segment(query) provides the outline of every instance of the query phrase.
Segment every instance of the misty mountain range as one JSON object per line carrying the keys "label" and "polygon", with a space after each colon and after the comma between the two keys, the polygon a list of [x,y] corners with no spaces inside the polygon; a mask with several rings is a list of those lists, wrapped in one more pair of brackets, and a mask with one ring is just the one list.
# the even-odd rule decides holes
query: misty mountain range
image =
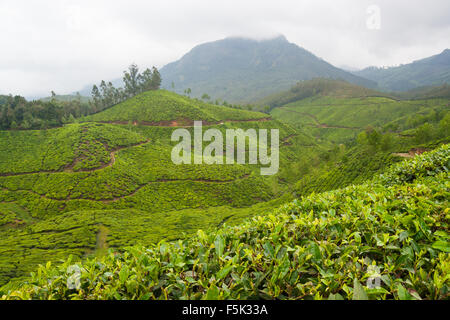
{"label": "misty mountain range", "polygon": [[442,53],[423,59],[415,61],[412,63],[390,68],[382,68],[370,67],[353,73],[357,75],[373,81],[377,82],[378,89],[385,91],[405,91],[424,86],[439,85],[450,82],[450,50],[446,49]]}
{"label": "misty mountain range", "polygon": [[[272,39],[260,41],[243,38],[230,38],[202,44],[195,47],[178,60],[164,66],[160,71],[163,80],[162,87],[182,94],[190,87],[192,96],[199,97],[206,94],[213,98],[235,103],[247,103],[256,101],[273,93],[288,89],[299,81],[320,78],[339,79],[368,88],[386,91],[405,91],[419,87],[450,83],[450,50],[446,49],[440,54],[397,67],[385,68],[370,67],[359,71],[350,72],[336,67],[295,44],[289,42],[283,35]],[[78,92],[84,96],[90,96],[92,85],[88,85]],[[111,82],[116,86],[122,86],[122,79],[116,79]]]}

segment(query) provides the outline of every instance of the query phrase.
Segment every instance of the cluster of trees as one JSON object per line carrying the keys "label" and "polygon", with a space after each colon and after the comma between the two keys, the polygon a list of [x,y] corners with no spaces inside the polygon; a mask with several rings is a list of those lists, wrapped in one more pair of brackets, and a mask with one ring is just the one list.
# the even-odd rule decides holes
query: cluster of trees
{"label": "cluster of trees", "polygon": [[130,65],[128,70],[124,71],[123,82],[125,87],[121,88],[115,88],[111,82],[106,83],[106,82],[102,80],[99,86],[94,85],[92,89],[92,103],[97,109],[99,111],[123,101],[145,91],[160,89],[161,81],[161,76],[156,67],[152,67],[152,70],[147,68],[144,72],[140,73],[137,65],[135,64]]}
{"label": "cluster of trees", "polygon": [[92,107],[89,103],[80,101],[82,99],[74,99],[71,101],[62,101],[58,100],[54,97],[49,101],[43,101],[39,100],[33,101],[27,101],[24,97],[8,95],[10,96],[1,96],[0,103],[0,130],[15,129],[43,129],[60,125],[67,123],[74,122],[76,118],[92,113]]}
{"label": "cluster of trees", "polygon": [[58,98],[52,90],[52,97],[46,100],[27,101],[23,96],[0,95],[0,130],[15,129],[44,129],[70,123],[75,122],[77,118],[101,111],[108,107],[123,101],[145,91],[159,89],[161,82],[161,77],[159,72],[155,67],[148,69],[141,73],[136,65],[132,64],[124,74],[123,80],[124,84],[124,88],[116,88],[109,82],[102,81],[99,87],[94,85],[92,91],[92,101],[83,101],[80,95],[70,100],[64,101]]}
{"label": "cluster of trees", "polygon": [[425,123],[416,128],[414,133],[416,142],[420,143],[424,143],[433,139],[447,138],[448,139],[450,135],[450,112],[447,112],[445,116],[437,123]]}
{"label": "cluster of trees", "polygon": [[388,151],[394,144],[396,136],[390,132],[381,133],[381,130],[371,127],[373,126],[369,126],[357,136],[357,142],[362,145],[366,145],[370,146],[375,149],[380,149],[384,151]]}
{"label": "cluster of trees", "polygon": [[[422,122],[415,122],[416,127],[411,130],[410,132],[413,137],[415,142],[419,144],[426,143],[435,139],[444,139],[450,137],[450,112],[444,110],[433,120],[422,124],[418,124]],[[384,130],[378,129],[368,126],[365,131],[361,132],[357,137],[357,142],[362,145],[368,145],[375,149],[379,149],[386,151],[390,149],[395,144],[397,137],[394,133],[391,132],[392,126],[385,127]],[[417,120],[417,116],[413,118]],[[435,120],[439,118],[439,122]],[[431,120],[431,118],[427,118],[426,119]]]}

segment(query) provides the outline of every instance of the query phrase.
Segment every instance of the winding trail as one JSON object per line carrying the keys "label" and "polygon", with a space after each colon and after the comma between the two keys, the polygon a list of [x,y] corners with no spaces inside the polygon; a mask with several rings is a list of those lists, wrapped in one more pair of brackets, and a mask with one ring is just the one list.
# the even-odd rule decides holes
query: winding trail
{"label": "winding trail", "polygon": [[55,170],[41,170],[28,172],[10,173],[0,173],[0,176],[5,177],[12,176],[16,176],[38,174],[44,174],[49,173],[49,174],[65,172],[75,173],[84,172],[92,172],[97,171],[103,169],[107,167],[111,167],[115,162],[115,154],[121,150],[146,144],[150,142],[150,139],[142,142],[125,146],[120,146],[110,150],[110,161],[99,166],[94,168],[83,168],[79,170],[73,171],[75,166],[81,158],[75,158],[70,164],[66,165],[59,169]]}

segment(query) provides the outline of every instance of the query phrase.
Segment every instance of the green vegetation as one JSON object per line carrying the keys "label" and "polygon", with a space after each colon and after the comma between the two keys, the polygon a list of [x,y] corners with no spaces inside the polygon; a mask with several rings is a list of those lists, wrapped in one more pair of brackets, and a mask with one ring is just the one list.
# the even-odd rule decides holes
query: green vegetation
{"label": "green vegetation", "polygon": [[217,123],[221,121],[232,120],[243,120],[262,119],[268,116],[262,113],[232,109],[227,107],[208,104],[200,101],[187,98],[165,90],[158,90],[156,91],[148,91],[112,107],[104,111],[84,118],[82,121],[96,121],[126,123],[131,122],[137,122],[142,123],[149,122],[153,123],[162,122],[161,125],[174,125],[192,125],[192,121],[196,120],[200,120]]}
{"label": "green vegetation", "polygon": [[[318,80],[298,86],[299,92],[313,87],[314,82],[318,84],[318,89],[321,93],[274,108],[270,113],[274,118],[291,125],[294,129],[303,133],[316,143],[317,148],[307,149],[311,159],[308,163],[302,161],[303,167],[301,177],[295,183],[294,191],[298,195],[303,195],[331,190],[357,183],[362,183],[383,170],[393,163],[401,160],[402,156],[409,156],[409,150],[427,150],[432,149],[441,143],[449,142],[449,124],[448,99],[412,100],[396,100],[386,97],[373,97],[367,96],[355,86],[333,81]],[[283,100],[272,99],[277,106]],[[348,98],[346,94],[356,96]],[[292,98],[296,97],[294,89]]]}
{"label": "green vegetation", "polygon": [[63,101],[53,98],[48,101],[26,101],[26,99],[20,96],[3,96],[0,100],[0,130],[13,129],[45,129],[50,127],[61,126],[62,124],[74,122],[76,117],[84,116],[93,112],[91,107],[88,103],[77,98],[69,101]]}
{"label": "green vegetation", "polygon": [[326,96],[330,98],[351,98],[380,97],[387,96],[386,94],[370,89],[352,84],[342,80],[335,80],[320,78],[304,81],[298,83],[287,91],[280,92],[269,96],[262,99],[257,102],[258,105],[267,105],[272,109],[276,107],[288,104],[288,103],[312,97],[316,98]]}
{"label": "green vegetation", "polygon": [[439,98],[450,99],[450,85],[446,83],[442,85],[430,86],[419,87],[406,92],[396,92],[394,95],[403,99],[422,99]]}
{"label": "green vegetation", "polygon": [[53,100],[66,102],[70,102],[75,100],[79,100],[82,102],[86,103],[90,102],[91,98],[86,96],[82,96],[81,94],[77,92],[76,94],[60,95],[56,94],[53,96],[51,96],[43,98],[38,99],[38,100],[46,102],[49,102]]}
{"label": "green vegetation", "polygon": [[[134,125],[125,120],[123,125],[91,122],[74,123],[48,130],[0,131],[0,158],[0,285],[11,279],[19,279],[33,270],[40,263],[58,260],[72,254],[80,258],[98,252],[98,237],[109,247],[118,248],[134,243],[149,244],[165,238],[172,239],[193,233],[200,228],[214,227],[229,219],[232,223],[259,211],[258,206],[272,207],[275,199],[279,198],[289,186],[259,176],[259,165],[174,165],[171,160],[172,141],[171,136],[173,128],[162,125]],[[201,103],[164,91],[150,91],[132,98],[144,102],[140,109],[156,119],[176,119],[190,108],[193,119],[206,119],[205,128],[214,127],[223,132],[231,128],[279,128],[281,139],[288,141],[295,130],[281,123],[267,119],[267,115]],[[101,116],[113,111],[122,116],[131,105],[125,102],[96,115]],[[282,150],[292,150],[293,145],[285,145]],[[286,152],[281,161],[288,161]]]}
{"label": "green vegetation", "polygon": [[161,77],[159,72],[155,66],[150,70],[148,68],[141,73],[139,73],[139,69],[136,64],[132,64],[127,71],[124,71],[123,81],[124,85],[124,88],[115,88],[111,81],[107,84],[103,79],[98,89],[97,85],[93,85],[91,93],[92,95],[93,106],[99,111],[112,106],[145,91],[158,90],[161,83]]}
{"label": "green vegetation", "polygon": [[[435,151],[394,167],[383,175],[365,184],[301,198],[283,206],[279,210],[250,219],[238,226],[225,226],[214,232],[198,231],[196,237],[172,242],[163,241],[147,247],[130,247],[120,254],[112,252],[105,256],[78,263],[71,258],[57,266],[47,263],[20,285],[11,284],[2,288],[3,299],[281,299],[448,299],[449,289],[450,247],[448,230],[449,208],[449,183],[450,145],[445,145]],[[367,285],[369,277],[380,277],[380,287],[372,288]],[[76,274],[73,270],[79,270],[79,279]],[[70,289],[66,283],[75,284]]]}
{"label": "green vegetation", "polygon": [[125,88],[115,88],[110,81],[107,85],[103,80],[100,85],[100,91],[95,84],[92,90],[92,99],[81,96],[78,92],[76,95],[57,95],[52,90],[52,96],[34,101],[26,101],[26,99],[20,96],[0,96],[0,130],[14,129],[12,130],[45,129],[60,126],[69,123],[75,123],[76,119],[90,114],[99,112],[118,103],[145,91],[159,89],[161,82],[161,77],[158,70],[154,67],[151,70],[147,69],[141,74],[135,64],[130,66],[128,71],[124,71],[124,76],[123,81],[125,84]]}
{"label": "green vegetation", "polygon": [[[420,173],[404,180],[368,181],[394,163],[413,156],[412,150],[430,150],[448,142],[450,123],[446,99],[401,101],[379,96],[344,82],[325,80],[299,83],[300,90],[287,97],[278,96],[280,103],[296,100],[273,108],[270,116],[263,113],[215,105],[162,90],[150,90],[98,112],[53,129],[0,131],[0,285],[4,294],[27,279],[39,264],[49,263],[57,268],[43,269],[36,279],[39,288],[44,274],[59,272],[60,261],[72,255],[72,264],[96,257],[115,276],[118,259],[125,259],[130,273],[118,280],[102,278],[107,289],[92,293],[90,283],[84,292],[88,297],[127,298],[186,297],[199,298],[268,298],[329,297],[330,292],[351,299],[354,278],[364,282],[364,268],[351,270],[351,281],[342,267],[364,257],[383,263],[378,257],[359,248],[349,256],[344,255],[336,266],[330,267],[330,260],[337,259],[335,255],[326,255],[328,244],[322,243],[321,236],[338,240],[333,244],[347,252],[345,236],[352,230],[368,237],[374,232],[382,242],[386,233],[394,237],[402,233],[396,217],[389,226],[379,223],[374,230],[356,221],[367,212],[376,212],[381,222],[381,205],[394,216],[405,213],[395,197],[399,194],[417,199],[418,213],[428,209],[434,214],[446,204],[441,199],[447,179],[445,172],[426,178],[434,167],[449,167],[443,162],[437,162],[435,152],[427,162],[416,161]],[[183,127],[193,133],[193,120],[202,120],[204,129],[215,128],[225,134],[226,129],[280,129],[280,171],[274,176],[260,176],[260,165],[174,165],[171,160],[172,147],[171,134],[176,127]],[[198,255],[203,257],[193,271],[202,275],[187,285],[185,275],[180,278],[185,287],[179,290],[173,279],[184,266],[169,267],[188,257]],[[223,234],[227,248],[236,253],[232,268],[219,279],[214,275],[221,268],[227,268],[231,260],[214,257],[216,234]],[[139,259],[163,261],[157,274],[129,261],[130,253],[114,256],[108,254],[108,249],[121,253],[125,247],[137,245],[151,249],[129,249]],[[338,227],[347,230],[340,235],[331,234],[338,216],[327,215],[325,207],[351,215],[351,221]],[[158,283],[152,292],[139,286],[133,294],[128,280],[150,275]],[[432,294],[426,289],[408,283],[401,274],[403,288],[414,289],[422,298],[443,297],[446,293]],[[371,298],[397,298],[396,279],[385,287],[386,294],[367,292]],[[301,233],[288,241],[289,233],[277,240],[275,234],[282,224]],[[280,245],[297,250],[286,254],[292,263],[285,275],[287,257],[276,248]],[[298,197],[297,203],[308,201],[312,207],[291,204],[278,212],[274,209]],[[318,251],[309,247],[317,238],[320,255],[329,260],[311,259]],[[317,216],[330,223],[317,234]],[[405,239],[425,245],[425,240],[411,233]],[[76,292],[60,290],[54,297],[68,297]],[[275,259],[266,243],[269,239],[280,260]],[[374,204],[365,202],[367,192],[378,199]],[[426,273],[438,266],[437,262],[426,262]],[[336,275],[331,278],[320,278],[328,269]],[[255,256],[240,250],[255,247]],[[348,189],[317,195],[317,193],[346,187]],[[161,254],[161,246],[170,249],[170,254]],[[89,267],[90,277],[101,276]],[[294,229],[300,220],[306,229]],[[200,229],[209,231],[191,239]],[[295,95],[312,89],[307,97]],[[258,214],[263,217],[242,223]],[[414,256],[411,263],[424,263]],[[431,190],[424,193],[421,183]],[[335,282],[331,291],[324,288]],[[427,226],[437,231],[431,221]],[[251,288],[257,283],[265,288]],[[182,251],[191,246],[194,251]],[[54,285],[65,279],[63,275]],[[242,281],[235,278],[243,275]]]}

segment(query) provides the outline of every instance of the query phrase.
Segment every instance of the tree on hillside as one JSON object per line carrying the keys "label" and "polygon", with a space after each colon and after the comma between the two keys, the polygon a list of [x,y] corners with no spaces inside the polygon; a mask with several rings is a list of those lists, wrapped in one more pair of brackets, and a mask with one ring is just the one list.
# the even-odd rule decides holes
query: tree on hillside
{"label": "tree on hillside", "polygon": [[106,83],[103,79],[100,84],[100,89],[94,84],[92,91],[93,104],[96,110],[99,111],[123,101],[145,91],[154,90],[159,90],[161,83],[161,76],[156,67],[152,67],[152,69],[146,69],[143,73],[139,73],[139,67],[135,64],[131,64],[128,69],[124,71],[123,81],[124,83],[124,88],[115,88],[111,82]]}
{"label": "tree on hillside", "polygon": [[93,104],[98,107],[99,107],[102,101],[102,97],[98,88],[96,85],[93,85],[93,87],[91,93],[93,100]]}
{"label": "tree on hillside", "polygon": [[140,84],[142,77],[139,73],[139,70],[137,65],[132,63],[129,67],[128,71],[124,71],[123,81],[124,83],[125,94],[129,97],[131,97],[137,94],[140,88]]}
{"label": "tree on hillside", "polygon": [[154,90],[158,90],[160,87],[162,80],[161,75],[157,68],[153,66],[152,69],[152,85],[151,89]]}
{"label": "tree on hillside", "polygon": [[161,80],[161,76],[158,70],[154,67],[151,70],[147,68],[140,76],[139,86],[141,92],[151,90],[156,90],[160,88]]}

